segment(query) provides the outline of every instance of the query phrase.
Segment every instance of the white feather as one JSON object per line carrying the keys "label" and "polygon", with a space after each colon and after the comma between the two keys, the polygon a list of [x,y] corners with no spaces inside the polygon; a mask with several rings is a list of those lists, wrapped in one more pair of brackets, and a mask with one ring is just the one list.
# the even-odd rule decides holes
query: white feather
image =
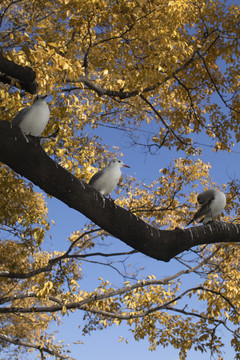
{"label": "white feather", "polygon": [[90,179],[89,184],[92,186],[103,195],[105,196],[110,194],[116,187],[120,179],[122,173],[120,169],[124,166],[125,167],[130,167],[126,165],[122,162],[123,161],[116,159],[114,159],[110,161],[110,163],[106,167],[94,174],[92,178]]}
{"label": "white feather", "polygon": [[27,135],[40,136],[44,130],[48,122],[50,113],[48,106],[44,98],[40,96],[37,96],[34,102],[31,106],[21,110],[12,121],[13,126],[19,126],[24,134]]}

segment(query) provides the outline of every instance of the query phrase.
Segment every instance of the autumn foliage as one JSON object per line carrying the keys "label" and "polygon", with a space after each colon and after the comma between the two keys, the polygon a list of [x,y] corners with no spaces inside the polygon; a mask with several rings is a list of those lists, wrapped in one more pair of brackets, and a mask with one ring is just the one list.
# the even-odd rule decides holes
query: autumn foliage
{"label": "autumn foliage", "polygon": [[[10,122],[20,109],[32,103],[36,87],[39,94],[49,94],[50,120],[43,134],[41,145],[48,156],[77,178],[86,182],[114,156],[122,157],[121,149],[109,147],[98,134],[99,127],[109,127],[125,132],[142,155],[142,150],[155,154],[167,149],[173,154],[171,163],[163,169],[157,160],[154,165],[159,168],[159,177],[147,184],[131,175],[123,177],[118,188],[115,203],[158,229],[184,228],[196,206],[196,193],[203,188],[215,187],[225,191],[228,199],[223,221],[239,223],[239,182],[231,179],[228,184],[216,184],[209,174],[211,164],[202,162],[201,136],[211,144],[209,151],[231,151],[240,139],[239,59],[240,55],[239,6],[222,1],[178,0],[69,0],[47,1],[5,0],[0,3],[1,56],[14,64],[30,71],[32,77],[20,79],[7,72],[6,65],[0,57],[0,98],[1,120]],[[47,355],[67,360],[71,357],[47,330],[51,322],[63,320],[66,313],[82,310],[84,314],[84,324],[79,331],[79,337],[112,325],[127,324],[135,340],[147,339],[151,350],[161,347],[172,346],[179,350],[179,359],[185,359],[190,348],[203,353],[207,351],[222,360],[223,333],[228,333],[237,359],[240,359],[239,244],[206,244],[179,255],[173,260],[181,266],[181,271],[159,278],[151,273],[143,280],[137,270],[117,286],[113,286],[110,279],[99,278],[97,289],[84,290],[81,285],[83,260],[100,254],[98,244],[106,242],[110,234],[89,221],[66,239],[65,251],[58,251],[57,239],[52,239],[55,251],[46,250],[52,224],[47,211],[47,195],[36,190],[35,186],[1,162],[0,218],[1,222],[0,255],[0,346],[5,358],[24,358],[27,351],[37,350],[43,359]],[[112,258],[130,262],[135,250],[126,251],[119,248],[119,252],[107,255]],[[136,137],[136,130],[145,130],[150,123],[155,131],[144,142]],[[191,286],[184,281],[190,273],[192,281]],[[101,259],[102,264],[107,257],[104,253]]]}

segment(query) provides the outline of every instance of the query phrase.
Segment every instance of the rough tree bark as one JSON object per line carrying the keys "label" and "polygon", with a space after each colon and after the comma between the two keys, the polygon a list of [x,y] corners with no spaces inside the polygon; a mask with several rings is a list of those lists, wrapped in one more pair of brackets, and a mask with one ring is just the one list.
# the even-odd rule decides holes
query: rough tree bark
{"label": "rough tree bark", "polygon": [[4,121],[0,121],[0,160],[18,173],[34,183],[47,193],[60,200],[70,207],[78,211],[115,237],[137,250],[153,258],[164,261],[168,261],[176,255],[196,245],[223,242],[236,242],[240,241],[240,225],[217,222],[213,222],[204,226],[194,227],[184,230],[178,228],[174,230],[160,230],[149,225],[128,211],[118,206],[111,200],[104,197],[94,189],[84,182],[78,179],[59,165],[47,155],[36,138],[30,137],[27,143],[19,128],[12,128],[10,123]]}
{"label": "rough tree bark", "polygon": [[34,94],[37,92],[38,86],[37,82],[35,81],[36,77],[36,75],[34,71],[29,67],[16,64],[12,61],[9,60],[5,58],[1,52],[0,53],[0,81],[4,83],[10,84],[16,86],[16,83],[19,83],[21,89],[26,91],[32,94]]}

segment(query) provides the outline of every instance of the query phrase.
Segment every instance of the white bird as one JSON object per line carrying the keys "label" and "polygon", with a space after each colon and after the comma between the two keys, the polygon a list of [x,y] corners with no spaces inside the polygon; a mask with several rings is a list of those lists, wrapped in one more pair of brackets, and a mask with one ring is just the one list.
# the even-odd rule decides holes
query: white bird
{"label": "white bird", "polygon": [[122,173],[120,169],[123,167],[125,167],[129,168],[129,166],[124,164],[121,160],[117,159],[114,159],[109,162],[108,166],[107,166],[93,175],[89,182],[89,184],[102,194],[102,195],[111,197],[110,194],[116,187],[118,183]]}
{"label": "white bird", "polygon": [[37,95],[34,100],[32,105],[22,109],[18,113],[12,121],[12,125],[20,127],[24,135],[40,136],[44,130],[48,122],[50,113],[48,106],[45,100],[46,96]]}
{"label": "white bird", "polygon": [[203,192],[198,195],[197,200],[200,205],[201,205],[200,209],[196,212],[193,218],[187,225],[191,224],[194,221],[200,218],[204,218],[202,222],[204,223],[202,224],[207,224],[208,222],[213,220],[213,218],[221,213],[225,207],[226,203],[226,197],[224,193],[218,190],[213,189],[209,189],[209,190]]}

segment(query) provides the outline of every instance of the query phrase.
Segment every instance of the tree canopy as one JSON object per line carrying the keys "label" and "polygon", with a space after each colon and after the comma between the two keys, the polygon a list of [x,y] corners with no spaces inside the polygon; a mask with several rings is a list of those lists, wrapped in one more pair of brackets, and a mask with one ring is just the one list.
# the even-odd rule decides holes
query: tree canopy
{"label": "tree canopy", "polygon": [[[43,360],[47,356],[65,359],[71,358],[65,348],[54,340],[54,335],[48,332],[49,323],[60,320],[66,313],[80,310],[84,312],[84,324],[80,330],[83,335],[116,324],[126,323],[137,341],[147,338],[150,350],[170,345],[179,350],[179,359],[185,359],[190,348],[202,352],[209,351],[220,359],[224,340],[218,329],[229,333],[236,358],[240,360],[239,293],[239,181],[233,178],[224,184],[216,184],[209,174],[211,165],[201,159],[201,138],[207,139],[212,152],[231,152],[240,139],[239,59],[240,55],[239,6],[222,1],[146,0],[70,0],[48,1],[5,0],[0,2],[1,50],[0,54],[1,108],[0,137],[1,183],[0,204],[1,232],[0,277],[1,281],[0,332],[0,346],[5,357],[25,358],[27,351],[36,349]],[[160,167],[158,156],[165,148],[175,156],[166,168],[159,168],[159,177],[147,184],[129,174],[121,179],[115,202],[103,197],[87,184],[91,176],[114,156],[123,156],[117,145],[113,150],[96,133],[100,125],[124,132],[140,152],[158,155],[151,159],[156,166]],[[108,258],[131,262],[131,257],[136,251],[165,262],[173,259],[181,265],[181,270],[164,278],[156,278],[153,273],[143,280],[137,272],[116,287],[107,279],[100,278],[99,286],[91,291],[84,290],[81,286],[83,259],[100,256],[103,262]],[[66,239],[65,251],[58,251],[55,239],[55,251],[44,251],[51,225],[47,210],[47,195],[55,197],[88,218],[85,225]],[[40,141],[32,136],[27,143],[19,128],[12,128],[10,122],[18,111],[32,102],[33,94],[49,94],[50,120]],[[213,187],[223,190],[227,196],[227,204],[222,221],[186,229],[186,222],[196,208],[196,193],[203,188]],[[101,253],[98,245],[105,242],[111,234],[130,246],[133,250]],[[136,136],[138,129],[143,131],[150,123],[154,131],[147,140]],[[184,284],[185,275],[191,275],[193,279],[191,288]],[[38,192],[34,186],[39,186],[46,194]]]}

